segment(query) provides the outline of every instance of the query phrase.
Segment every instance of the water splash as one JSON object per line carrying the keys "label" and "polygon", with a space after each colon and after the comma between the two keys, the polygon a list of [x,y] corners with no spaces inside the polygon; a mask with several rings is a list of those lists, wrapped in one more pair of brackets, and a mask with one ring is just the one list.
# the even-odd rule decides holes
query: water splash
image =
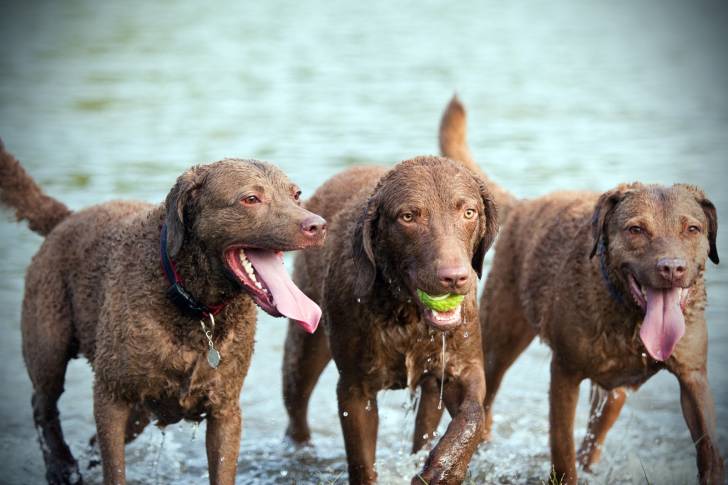
{"label": "water splash", "polygon": [[439,399],[438,406],[438,410],[442,409],[443,396],[445,376],[446,354],[446,337],[444,331],[442,334],[442,372],[441,377]]}
{"label": "water splash", "polygon": [[161,483],[160,478],[159,469],[159,465],[162,453],[164,448],[166,436],[165,430],[161,430],[161,438],[159,446],[156,454],[154,459],[152,463],[152,475],[154,478],[154,483],[158,485]]}

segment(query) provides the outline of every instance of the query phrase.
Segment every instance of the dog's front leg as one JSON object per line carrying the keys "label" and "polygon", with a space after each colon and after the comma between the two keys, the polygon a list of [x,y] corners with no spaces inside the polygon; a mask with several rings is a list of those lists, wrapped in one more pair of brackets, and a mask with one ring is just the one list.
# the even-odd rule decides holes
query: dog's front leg
{"label": "dog's front leg", "polygon": [[723,484],[725,478],[724,463],[717,445],[715,430],[716,426],[713,399],[708,383],[706,371],[702,368],[698,370],[684,370],[675,372],[680,385],[682,411],[696,448],[700,483],[706,485]]}
{"label": "dog's front leg", "polygon": [[348,378],[342,373],[337,386],[337,393],[340,419],[344,438],[348,464],[349,481],[351,485],[360,484],[370,484],[376,482],[377,474],[374,466],[378,425],[378,411],[375,392],[370,392],[363,387],[360,379],[354,377]]}
{"label": "dog's front leg", "polygon": [[573,485],[577,484],[575,446],[573,432],[574,422],[579,393],[579,385],[582,378],[567,370],[560,364],[558,355],[553,354],[551,364],[550,399],[550,436],[551,456],[555,480],[559,483]]}
{"label": "dog's front leg", "polygon": [[[484,417],[484,412],[482,404],[485,396],[485,381],[482,364],[465,369],[458,381],[446,381],[446,393],[454,396],[458,395],[463,396],[444,435],[430,453],[422,472],[412,479],[411,484],[443,484],[460,483],[464,480],[471,457],[481,440]],[[460,389],[452,389],[453,385]]]}
{"label": "dog's front leg", "polygon": [[94,386],[94,414],[97,431],[97,438],[101,454],[103,474],[103,481],[105,485],[123,485],[125,481],[125,432],[131,408],[129,403],[115,399],[97,382]]}
{"label": "dog's front leg", "polygon": [[239,450],[241,431],[241,415],[239,402],[236,401],[220,409],[214,409],[207,415],[206,446],[208,462],[209,480],[211,485],[234,485]]}

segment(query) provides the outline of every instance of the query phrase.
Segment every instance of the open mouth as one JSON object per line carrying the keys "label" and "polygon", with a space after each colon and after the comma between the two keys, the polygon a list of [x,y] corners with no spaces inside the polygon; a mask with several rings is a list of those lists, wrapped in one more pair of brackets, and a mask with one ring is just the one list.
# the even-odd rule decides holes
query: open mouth
{"label": "open mouth", "polygon": [[462,302],[464,299],[464,295],[453,294],[431,295],[417,288],[418,300],[424,308],[423,312],[425,320],[433,327],[440,330],[449,330],[459,325],[462,320]]}
{"label": "open mouth", "polygon": [[313,333],[317,327],[321,316],[321,309],[293,283],[285,269],[282,251],[244,247],[235,245],[225,250],[224,259],[228,268],[238,282],[250,295],[258,306],[267,313],[276,317],[285,316],[295,321],[309,333]]}
{"label": "open mouth", "polygon": [[685,332],[685,322],[684,311],[692,288],[673,287],[667,288],[655,288],[640,284],[633,274],[628,274],[628,280],[631,296],[645,313],[640,330],[640,337],[647,351],[655,360],[664,361],[668,359]]}

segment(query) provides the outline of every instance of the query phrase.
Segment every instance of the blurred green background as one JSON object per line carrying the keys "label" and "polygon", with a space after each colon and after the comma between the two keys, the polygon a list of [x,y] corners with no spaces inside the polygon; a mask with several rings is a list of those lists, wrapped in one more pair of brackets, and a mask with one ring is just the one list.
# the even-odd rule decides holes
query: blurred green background
{"label": "blurred green background", "polygon": [[[605,190],[623,181],[696,183],[704,188],[722,216],[728,213],[728,56],[728,9],[723,2],[634,1],[434,2],[180,2],[88,2],[2,2],[0,15],[0,137],[49,193],[76,208],[120,197],[160,202],[178,174],[190,165],[229,156],[261,158],[276,163],[310,195],[319,184],[344,167],[361,163],[391,164],[414,155],[437,152],[437,127],[442,110],[456,89],[469,111],[471,145],[484,170],[518,196],[529,197],[564,188]],[[285,322],[260,315],[255,359],[241,397],[246,422],[237,476],[240,483],[328,483],[345,480],[345,459],[335,407],[335,372],[328,368],[315,394],[310,412],[316,449],[297,453],[281,443],[285,424],[279,381]],[[632,397],[606,443],[603,461],[590,480],[594,483],[644,483],[643,467],[651,483],[695,483],[694,451],[679,409],[677,385],[671,375],[659,374]],[[44,473],[30,413],[30,386],[20,355],[19,317],[24,270],[41,241],[24,226],[11,223],[9,215],[0,222],[0,296],[2,339],[0,460],[2,483],[40,483]],[[495,442],[480,448],[471,465],[471,483],[539,483],[548,475],[547,418],[548,350],[536,343],[510,372],[496,403]],[[128,450],[128,472],[131,483],[206,483],[203,433],[183,423],[162,432],[150,428]],[[408,456],[413,420],[404,391],[380,395],[381,423],[377,462],[382,483],[407,483],[424,456]],[[710,351],[709,372],[717,403],[721,447],[728,445],[728,329],[728,270],[710,265],[708,271]],[[61,410],[66,436],[90,483],[100,482],[100,469],[84,470],[93,453],[85,446],[93,431],[90,370],[83,361],[71,364]],[[588,405],[583,387],[576,432],[581,435]],[[728,254],[725,236],[719,234],[719,253]]]}

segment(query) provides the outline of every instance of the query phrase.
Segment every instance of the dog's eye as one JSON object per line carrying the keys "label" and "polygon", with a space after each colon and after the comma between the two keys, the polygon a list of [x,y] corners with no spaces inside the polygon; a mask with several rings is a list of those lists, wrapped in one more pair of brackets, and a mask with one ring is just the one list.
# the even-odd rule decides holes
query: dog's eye
{"label": "dog's eye", "polygon": [[687,228],[688,232],[695,234],[700,233],[701,231],[700,227],[695,225],[692,225]]}
{"label": "dog's eye", "polygon": [[472,219],[477,213],[478,212],[474,209],[470,208],[468,209],[466,209],[464,213],[464,217],[467,219]]}
{"label": "dog's eye", "polygon": [[260,203],[261,201],[257,196],[253,195],[247,195],[249,196],[244,196],[241,200],[241,202],[245,205],[252,205]]}
{"label": "dog's eye", "polygon": [[630,234],[636,235],[643,234],[644,232],[643,228],[639,226],[635,225],[628,227],[628,232],[629,230]]}
{"label": "dog's eye", "polygon": [[403,222],[408,223],[412,222],[414,220],[414,216],[413,213],[409,212],[405,212],[400,215],[400,218]]}

